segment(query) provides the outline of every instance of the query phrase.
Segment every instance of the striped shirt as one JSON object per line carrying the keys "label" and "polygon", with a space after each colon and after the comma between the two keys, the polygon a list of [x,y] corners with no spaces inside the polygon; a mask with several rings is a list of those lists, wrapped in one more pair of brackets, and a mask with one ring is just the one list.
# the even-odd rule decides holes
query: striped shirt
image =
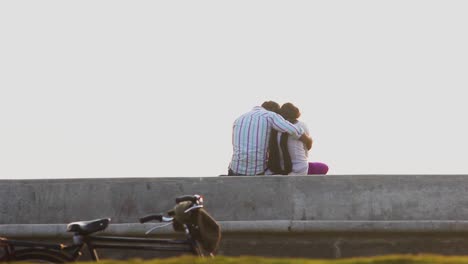
{"label": "striped shirt", "polygon": [[264,173],[266,169],[268,144],[271,131],[272,128],[281,132],[288,133],[295,138],[299,138],[304,132],[301,127],[297,127],[287,121],[281,116],[273,112],[267,110],[262,107],[258,106],[236,119],[233,125],[233,132],[232,136],[233,152],[232,158],[229,167],[234,173],[245,175],[255,175]]}

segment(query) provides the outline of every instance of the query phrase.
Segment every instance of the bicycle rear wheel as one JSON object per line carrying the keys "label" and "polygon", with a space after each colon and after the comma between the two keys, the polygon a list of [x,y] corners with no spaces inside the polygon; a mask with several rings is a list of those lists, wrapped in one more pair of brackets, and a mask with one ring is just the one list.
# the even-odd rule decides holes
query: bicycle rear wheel
{"label": "bicycle rear wheel", "polygon": [[74,260],[62,253],[54,251],[43,249],[25,249],[23,250],[16,251],[15,256],[15,261],[23,261],[33,263],[61,263],[70,262]]}

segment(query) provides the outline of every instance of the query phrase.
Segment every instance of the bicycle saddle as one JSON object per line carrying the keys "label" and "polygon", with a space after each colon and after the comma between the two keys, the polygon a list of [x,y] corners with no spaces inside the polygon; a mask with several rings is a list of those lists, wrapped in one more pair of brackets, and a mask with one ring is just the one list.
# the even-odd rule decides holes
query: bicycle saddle
{"label": "bicycle saddle", "polygon": [[88,235],[95,232],[101,231],[107,228],[111,219],[109,218],[105,218],[103,219],[99,219],[87,221],[71,222],[73,223],[68,224],[67,228],[67,232],[73,232],[78,233],[82,235]]}

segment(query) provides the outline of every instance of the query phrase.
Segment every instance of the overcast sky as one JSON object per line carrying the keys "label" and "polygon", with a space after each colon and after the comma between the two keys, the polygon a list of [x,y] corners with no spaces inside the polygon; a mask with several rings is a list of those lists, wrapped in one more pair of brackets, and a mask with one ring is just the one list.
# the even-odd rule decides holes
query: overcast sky
{"label": "overcast sky", "polygon": [[466,92],[468,84],[468,2],[443,0],[327,1],[241,1],[15,1],[0,1],[0,178],[141,177],[214,176],[226,173],[232,152],[231,129],[235,118],[266,100],[294,103],[302,112],[301,120],[307,124],[315,141],[308,160],[326,162],[330,167],[329,174],[467,174],[468,134]]}

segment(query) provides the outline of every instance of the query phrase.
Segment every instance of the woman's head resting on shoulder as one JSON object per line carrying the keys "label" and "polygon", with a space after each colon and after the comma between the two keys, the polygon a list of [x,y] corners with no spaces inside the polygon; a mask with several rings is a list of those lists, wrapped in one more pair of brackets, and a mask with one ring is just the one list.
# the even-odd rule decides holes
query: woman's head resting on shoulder
{"label": "woman's head resting on shoulder", "polygon": [[283,104],[280,109],[279,114],[284,118],[289,121],[293,123],[295,123],[300,116],[301,114],[299,110],[296,106],[291,103],[288,102],[288,103]]}

